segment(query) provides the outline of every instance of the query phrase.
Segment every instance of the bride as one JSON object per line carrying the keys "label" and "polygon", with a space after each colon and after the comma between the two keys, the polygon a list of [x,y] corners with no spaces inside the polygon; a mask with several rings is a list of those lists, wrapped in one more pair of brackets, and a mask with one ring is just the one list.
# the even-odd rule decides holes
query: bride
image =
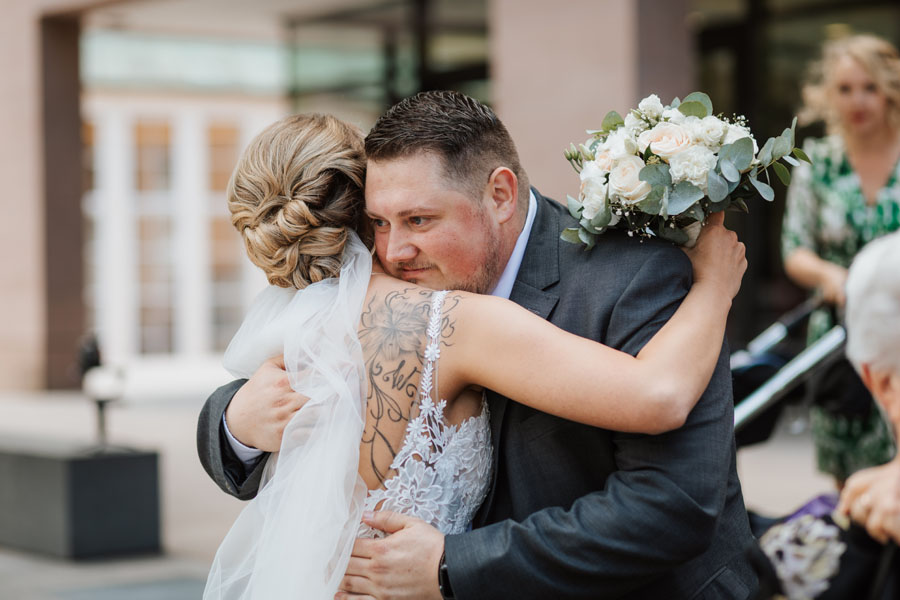
{"label": "bride", "polygon": [[729,309],[745,269],[744,248],[722,225],[721,215],[711,219],[690,255],[695,282],[677,312],[636,357],[565,332],[508,300],[458,291],[434,291],[388,276],[372,258],[362,192],[365,164],[361,131],[329,115],[295,115],[275,123],[257,136],[241,156],[228,188],[229,209],[251,260],[265,272],[271,285],[258,297],[226,353],[225,365],[236,377],[248,377],[267,359],[282,354],[292,389],[309,399],[285,427],[280,450],[269,458],[258,495],[239,516],[215,557],[203,598],[332,598],[344,573],[355,537],[377,535],[360,521],[363,510],[387,509],[421,518],[446,533],[464,532],[485,496],[490,479],[491,447],[484,387],[549,414],[607,429],[653,434],[680,427],[707,385],[721,349],[709,339],[722,339]]}

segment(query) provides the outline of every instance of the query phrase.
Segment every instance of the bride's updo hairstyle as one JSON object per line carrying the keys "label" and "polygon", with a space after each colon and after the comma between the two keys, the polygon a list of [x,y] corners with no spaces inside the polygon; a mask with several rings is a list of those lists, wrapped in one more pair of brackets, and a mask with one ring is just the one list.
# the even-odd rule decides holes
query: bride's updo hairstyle
{"label": "bride's updo hairstyle", "polygon": [[365,161],[362,131],[330,115],[307,114],[287,117],[270,126],[254,138],[241,156],[227,188],[227,199],[233,225],[242,235],[250,260],[264,271],[270,284],[301,289],[312,283],[340,275],[342,254],[350,233],[363,223],[363,188]]}

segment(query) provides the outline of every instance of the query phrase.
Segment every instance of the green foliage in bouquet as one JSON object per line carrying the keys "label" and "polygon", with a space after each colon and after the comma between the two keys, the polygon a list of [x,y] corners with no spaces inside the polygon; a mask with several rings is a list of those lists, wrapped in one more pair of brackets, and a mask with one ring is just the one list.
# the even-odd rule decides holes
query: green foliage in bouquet
{"label": "green foliage in bouquet", "polygon": [[568,210],[580,225],[564,230],[561,237],[566,241],[593,247],[597,236],[610,228],[626,229],[629,235],[643,237],[657,236],[680,245],[693,243],[703,222],[710,213],[726,210],[748,211],[747,200],[759,196],[770,202],[774,198],[770,169],[785,186],[790,183],[790,172],[783,162],[797,167],[799,159],[809,162],[808,157],[795,144],[796,120],[778,136],[770,138],[759,150],[743,117],[730,119],[714,114],[710,98],[702,92],[694,92],[682,100],[676,99],[665,107],[654,94],[646,98],[624,118],[613,110],[606,115],[599,130],[589,131],[590,139],[577,147],[573,144],[564,154],[580,176],[582,183],[578,199],[568,196]]}

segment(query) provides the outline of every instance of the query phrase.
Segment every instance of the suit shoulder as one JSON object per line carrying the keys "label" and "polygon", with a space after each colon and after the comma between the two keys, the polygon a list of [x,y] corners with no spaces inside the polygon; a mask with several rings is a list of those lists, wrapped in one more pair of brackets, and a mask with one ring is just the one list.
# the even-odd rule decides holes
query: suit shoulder
{"label": "suit shoulder", "polygon": [[597,238],[596,246],[591,250],[586,250],[583,245],[569,243],[557,238],[563,229],[578,226],[577,222],[569,213],[567,208],[557,201],[538,195],[539,202],[543,202],[542,209],[549,209],[556,213],[559,223],[559,231],[554,233],[559,247],[559,263],[562,272],[581,271],[586,270],[593,273],[608,273],[614,271],[620,275],[630,276],[645,268],[652,268],[656,274],[691,276],[692,272],[690,261],[685,253],[673,244],[655,237],[640,239],[628,236],[624,230],[609,230]]}

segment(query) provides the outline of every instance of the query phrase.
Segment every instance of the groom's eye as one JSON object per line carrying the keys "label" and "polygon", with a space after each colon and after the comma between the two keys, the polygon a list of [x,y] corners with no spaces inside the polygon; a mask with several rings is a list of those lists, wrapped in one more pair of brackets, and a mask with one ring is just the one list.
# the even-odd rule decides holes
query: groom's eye
{"label": "groom's eye", "polygon": [[373,218],[371,221],[374,227],[379,228],[385,227],[386,225],[386,221],[382,219],[378,219]]}
{"label": "groom's eye", "polygon": [[429,219],[425,217],[412,217],[411,216],[410,221],[413,225],[420,226],[426,224]]}

